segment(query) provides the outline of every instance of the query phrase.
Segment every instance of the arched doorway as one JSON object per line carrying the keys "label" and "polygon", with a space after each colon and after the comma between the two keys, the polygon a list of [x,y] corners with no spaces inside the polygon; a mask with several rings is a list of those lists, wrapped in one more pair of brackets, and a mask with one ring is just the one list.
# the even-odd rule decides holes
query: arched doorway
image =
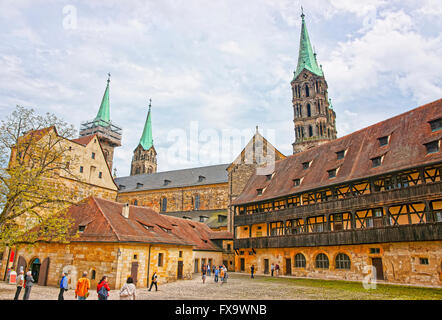
{"label": "arched doorway", "polygon": [[30,262],[30,266],[29,270],[31,271],[33,279],[34,279],[37,283],[40,272],[41,262],[39,258],[35,258]]}

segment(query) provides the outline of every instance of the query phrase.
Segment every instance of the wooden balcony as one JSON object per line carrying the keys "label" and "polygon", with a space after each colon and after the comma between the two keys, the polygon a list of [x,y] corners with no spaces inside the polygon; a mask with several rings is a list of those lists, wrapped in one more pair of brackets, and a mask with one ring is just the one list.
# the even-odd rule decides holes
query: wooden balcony
{"label": "wooden balcony", "polygon": [[345,199],[334,199],[309,205],[293,207],[271,212],[236,215],[234,217],[234,226],[249,225],[287,220],[298,218],[303,218],[314,215],[326,215],[332,213],[348,212],[357,209],[368,209],[383,206],[390,206],[406,202],[407,203],[417,202],[427,200],[441,199],[442,181],[430,184],[424,184],[400,189],[396,189],[364,195],[350,197]]}
{"label": "wooden balcony", "polygon": [[308,233],[293,235],[262,237],[256,238],[234,239],[234,249],[243,249],[252,248],[256,249],[267,248],[313,247],[318,246],[351,245],[396,242],[419,241],[431,241],[442,240],[442,222],[430,223],[410,225],[394,226],[365,229],[355,229],[331,232]]}

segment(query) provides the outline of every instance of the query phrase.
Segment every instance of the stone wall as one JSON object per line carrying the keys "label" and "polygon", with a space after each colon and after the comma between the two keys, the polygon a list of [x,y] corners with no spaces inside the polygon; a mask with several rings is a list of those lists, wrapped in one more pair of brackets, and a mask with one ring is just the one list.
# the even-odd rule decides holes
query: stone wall
{"label": "stone wall", "polygon": [[[291,259],[291,269],[289,273],[294,276],[324,279],[351,280],[363,280],[368,273],[364,271],[364,267],[372,265],[372,258],[381,258],[382,260],[384,278],[386,282],[422,285],[442,286],[442,272],[441,268],[442,254],[441,241],[428,241],[426,242],[409,242],[339,246],[262,249],[255,249],[256,254],[250,249],[238,249],[240,255],[235,256],[236,271],[241,273],[241,259],[244,259],[245,272],[250,272],[250,267],[254,263],[256,274],[264,274],[264,259],[269,259],[269,264],[279,264],[281,274],[287,274],[286,259]],[[345,253],[350,258],[351,264],[350,269],[336,269],[335,260],[338,253]],[[315,267],[315,258],[320,253],[324,253],[329,258],[329,269],[320,269]],[[294,256],[301,252],[306,258],[306,268],[295,268]],[[420,258],[428,258],[428,264],[420,264]],[[380,249],[378,253],[370,253],[372,248]]]}
{"label": "stone wall", "polygon": [[167,212],[187,211],[194,210],[194,200],[196,195],[198,194],[200,198],[200,210],[214,210],[227,208],[228,202],[228,190],[227,183],[222,183],[220,184],[207,185],[191,187],[175,188],[152,190],[147,190],[135,192],[120,192],[117,197],[117,201],[121,203],[127,203],[134,204],[135,200],[137,201],[137,205],[150,207],[154,210],[160,212],[160,204],[163,198],[167,198]]}

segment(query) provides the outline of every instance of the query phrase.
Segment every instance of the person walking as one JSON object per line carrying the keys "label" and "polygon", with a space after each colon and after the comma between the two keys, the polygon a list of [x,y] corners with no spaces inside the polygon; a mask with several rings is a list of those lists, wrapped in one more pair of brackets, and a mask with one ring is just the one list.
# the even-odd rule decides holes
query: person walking
{"label": "person walking", "polygon": [[210,278],[211,272],[211,267],[208,263],[207,266],[207,276],[209,276]]}
{"label": "person walking", "polygon": [[274,274],[275,266],[272,262],[271,267],[271,275],[273,278]]}
{"label": "person walking", "polygon": [[214,273],[214,282],[217,283],[218,281],[219,274],[219,270],[216,266],[215,268]]}
{"label": "person walking", "polygon": [[59,293],[58,300],[64,300],[64,292],[68,290],[68,280],[66,275],[64,272],[60,275],[62,275],[62,277],[60,281],[60,289]]}
{"label": "person walking", "polygon": [[227,282],[228,274],[227,269],[225,265],[223,265],[224,275],[223,281],[224,280],[223,282],[225,282],[223,283]]}
{"label": "person walking", "polygon": [[110,288],[107,281],[108,280],[107,276],[103,276],[99,283],[98,282],[97,288],[98,300],[108,300],[108,299]]}
{"label": "person walking", "polygon": [[212,267],[212,273],[215,275],[216,266],[214,264]]}
{"label": "person walking", "polygon": [[152,282],[148,291],[151,291],[153,285],[155,285],[155,286],[156,291],[158,291],[157,282],[158,278],[156,274],[156,272],[153,273],[155,274],[153,274],[151,279],[152,281]]}
{"label": "person walking", "polygon": [[90,284],[90,280],[87,277],[87,272],[83,272],[82,276],[77,282],[75,293],[75,298],[79,300],[86,300],[89,295]]}
{"label": "person walking", "polygon": [[277,278],[279,275],[279,264],[276,264],[275,269]]}
{"label": "person walking", "polygon": [[206,279],[206,275],[207,271],[206,272],[206,267],[204,264],[201,271],[202,275],[202,280],[204,285]]}
{"label": "person walking", "polygon": [[18,300],[19,296],[23,286],[24,286],[24,272],[25,271],[21,270],[18,275],[16,281],[16,286],[17,286],[15,295],[14,300]]}
{"label": "person walking", "polygon": [[134,283],[133,282],[133,278],[129,276],[126,282],[120,290],[120,300],[135,300],[136,298],[136,287]]}
{"label": "person walking", "polygon": [[221,267],[220,270],[220,277],[221,285],[223,284],[224,280],[224,274],[225,276],[224,268]]}
{"label": "person walking", "polygon": [[32,276],[32,272],[30,271],[28,271],[25,278],[25,291],[24,295],[23,300],[29,300],[31,290],[34,283],[35,282]]}
{"label": "person walking", "polygon": [[251,278],[253,279],[254,278],[254,274],[255,268],[253,264],[252,263],[251,270]]}

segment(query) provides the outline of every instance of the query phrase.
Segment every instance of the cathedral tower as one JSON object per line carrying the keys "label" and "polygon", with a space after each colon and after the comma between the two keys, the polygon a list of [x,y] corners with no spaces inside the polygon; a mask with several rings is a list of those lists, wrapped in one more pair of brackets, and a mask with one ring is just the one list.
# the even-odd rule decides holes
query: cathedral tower
{"label": "cathedral tower", "polygon": [[110,74],[108,74],[107,84],[101,103],[98,113],[94,120],[87,122],[81,124],[80,131],[80,137],[88,136],[97,134],[101,146],[110,169],[112,170],[113,160],[114,148],[121,146],[122,133],[122,129],[112,123],[110,119],[109,87],[110,79]]}
{"label": "cathedral tower", "polygon": [[322,65],[318,66],[316,54],[312,49],[304,17],[303,12],[301,16],[302,20],[298,63],[291,85],[292,89],[295,133],[296,140],[293,144],[293,153],[301,152],[308,149],[327,142],[336,138],[335,112],[333,111],[331,103],[328,98],[327,85],[322,68]]}
{"label": "cathedral tower", "polygon": [[156,151],[153,145],[152,131],[151,114],[151,100],[150,100],[148,112],[143,132],[138,145],[134,152],[131,165],[131,176],[141,174],[146,174],[155,173],[157,169]]}

